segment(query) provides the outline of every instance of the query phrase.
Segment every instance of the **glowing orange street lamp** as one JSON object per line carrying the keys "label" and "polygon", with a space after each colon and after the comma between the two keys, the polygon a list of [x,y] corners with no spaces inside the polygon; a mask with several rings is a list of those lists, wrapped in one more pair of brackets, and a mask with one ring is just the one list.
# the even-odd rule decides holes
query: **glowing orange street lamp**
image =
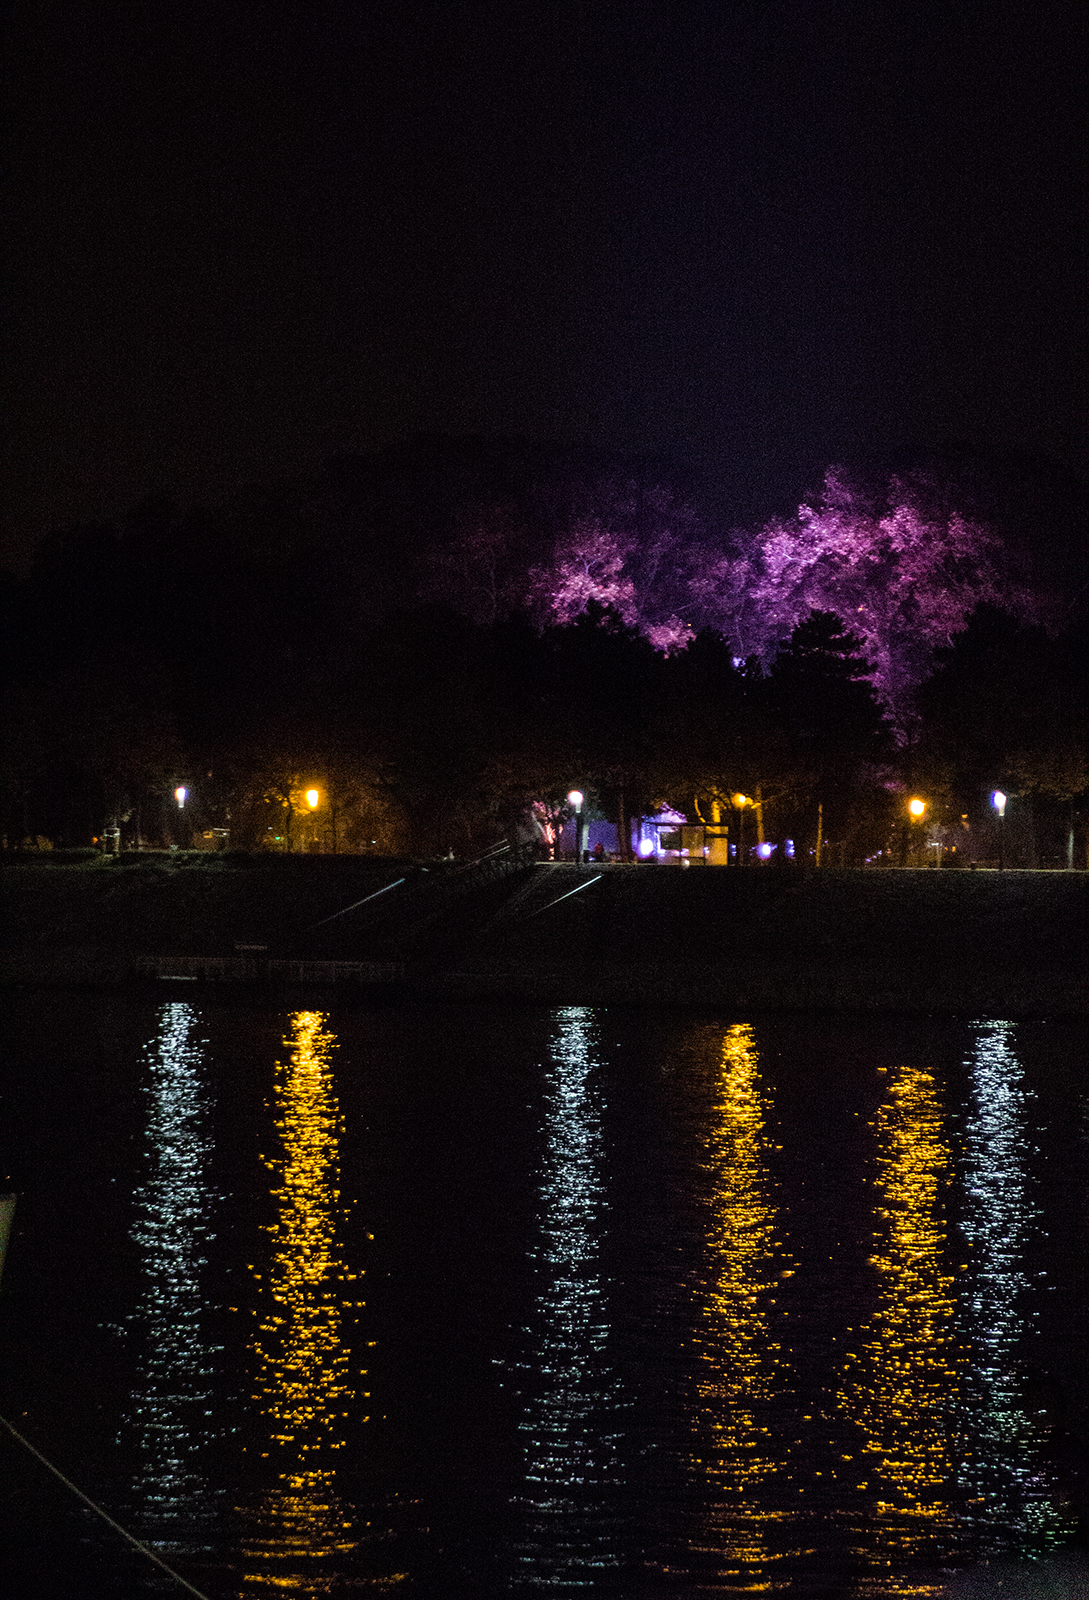
{"label": "glowing orange street lamp", "polygon": [[[912,823],[917,823],[923,818],[927,808],[926,803],[922,798],[914,797],[908,801],[908,810]],[[916,865],[919,851],[919,847],[916,839]]]}
{"label": "glowing orange street lamp", "polygon": [[[316,788],[310,788],[305,791],[304,797],[313,817],[313,814],[319,806],[321,799],[320,791]],[[318,841],[316,831],[311,834],[310,843],[310,848],[316,848]]]}
{"label": "glowing orange street lamp", "polygon": [[744,828],[745,808],[752,803],[748,797],[741,793],[735,793],[732,797],[732,802],[739,812],[737,856],[737,864],[740,868],[745,864],[744,847]]}

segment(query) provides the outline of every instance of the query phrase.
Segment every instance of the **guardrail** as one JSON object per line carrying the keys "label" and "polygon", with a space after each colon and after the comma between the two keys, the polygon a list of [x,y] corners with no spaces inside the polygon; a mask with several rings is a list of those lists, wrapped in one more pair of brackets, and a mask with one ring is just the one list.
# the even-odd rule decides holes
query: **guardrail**
{"label": "guardrail", "polygon": [[178,956],[142,958],[137,964],[138,975],[166,980],[241,983],[279,982],[291,984],[324,984],[347,983],[369,985],[393,984],[403,980],[404,963],[284,958],[266,959],[250,957]]}

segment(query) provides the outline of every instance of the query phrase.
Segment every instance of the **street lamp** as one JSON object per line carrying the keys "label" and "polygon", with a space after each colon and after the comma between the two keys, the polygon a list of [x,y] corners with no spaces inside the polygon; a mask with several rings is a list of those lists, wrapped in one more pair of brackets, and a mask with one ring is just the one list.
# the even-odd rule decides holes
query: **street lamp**
{"label": "street lamp", "polygon": [[998,835],[999,847],[999,870],[1004,870],[1004,820],[1007,797],[1002,791],[996,789],[992,796],[992,803],[998,815],[999,821]]}
{"label": "street lamp", "polygon": [[739,810],[737,861],[739,867],[745,865],[744,848],[744,827],[745,807],[752,803],[748,797],[741,793],[737,793],[732,796],[733,805]]}
{"label": "street lamp", "polygon": [[[177,842],[170,847],[176,850],[179,846],[188,848],[190,841],[190,830],[179,815],[179,822],[171,830]],[[189,792],[185,785],[178,785],[174,791],[174,797],[179,814],[183,812]],[[118,838],[118,851],[120,848],[120,842]]]}
{"label": "street lamp", "polygon": [[576,863],[581,863],[584,845],[584,829],[583,810],[584,796],[582,792],[576,789],[572,789],[567,796],[568,803],[574,808],[575,818],[575,857]]}
{"label": "street lamp", "polygon": [[[321,796],[318,788],[308,788],[303,795],[311,813],[313,830],[313,814],[320,804]],[[309,835],[308,848],[313,849],[320,848],[320,840],[315,830]]]}
{"label": "street lamp", "polygon": [[[922,798],[914,797],[908,801],[908,810],[912,824],[920,821],[926,812],[926,803]],[[915,849],[911,853],[917,862],[920,852],[917,837],[910,833],[910,823],[909,825],[909,837],[915,844]]]}

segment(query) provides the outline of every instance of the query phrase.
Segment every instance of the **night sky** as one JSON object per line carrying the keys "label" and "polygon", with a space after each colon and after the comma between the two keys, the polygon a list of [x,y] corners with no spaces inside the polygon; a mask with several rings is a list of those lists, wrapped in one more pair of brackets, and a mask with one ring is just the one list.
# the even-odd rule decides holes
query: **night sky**
{"label": "night sky", "polygon": [[662,452],[698,469],[737,521],[789,511],[829,461],[907,457],[949,440],[986,452],[1022,451],[1084,475],[1083,40],[1065,6],[1042,4],[671,3],[481,0],[273,4],[24,2],[13,6],[4,44],[9,161],[3,558],[17,562],[51,524],[121,513],[149,493],[170,492],[186,505],[318,466],[334,452],[372,449],[422,431],[584,442],[595,448]]}

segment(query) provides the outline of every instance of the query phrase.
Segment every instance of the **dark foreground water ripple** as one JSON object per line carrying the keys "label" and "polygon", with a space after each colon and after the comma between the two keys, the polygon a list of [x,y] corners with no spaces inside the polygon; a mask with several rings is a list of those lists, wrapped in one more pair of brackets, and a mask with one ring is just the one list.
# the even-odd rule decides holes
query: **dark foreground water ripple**
{"label": "dark foreground water ripple", "polygon": [[[430,1600],[546,1594],[627,1597],[771,1593],[821,1597],[1087,1594],[1086,1503],[1089,1030],[1079,1023],[705,1016],[624,1009],[251,1007],[199,999],[20,995],[7,1007],[0,1095],[0,1182],[21,1194],[0,1304],[0,1395],[4,1415],[117,1519],[212,1599],[384,1592]],[[0,1595],[10,1600],[182,1593],[7,1440],[0,1440]]]}

